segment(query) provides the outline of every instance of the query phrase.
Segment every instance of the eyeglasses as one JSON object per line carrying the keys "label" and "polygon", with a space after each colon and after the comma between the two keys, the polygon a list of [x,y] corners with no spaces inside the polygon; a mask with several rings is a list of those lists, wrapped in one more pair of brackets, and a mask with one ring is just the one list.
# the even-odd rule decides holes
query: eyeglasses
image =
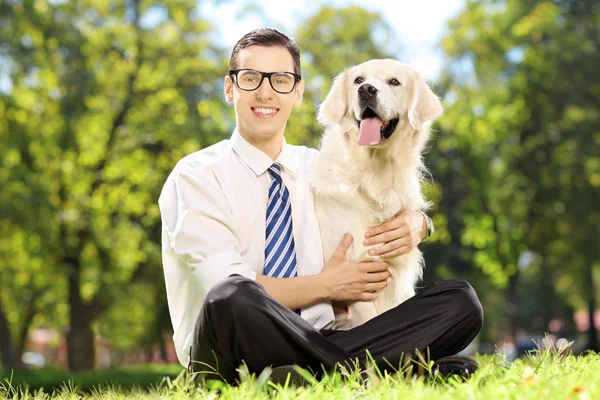
{"label": "eyeglasses", "polygon": [[234,69],[229,71],[229,76],[233,75],[236,77],[235,82],[240,89],[246,91],[252,91],[258,89],[265,78],[268,78],[271,86],[275,91],[281,94],[291,93],[294,89],[298,81],[301,81],[301,75],[289,72],[272,72],[270,73],[262,72],[250,69]]}

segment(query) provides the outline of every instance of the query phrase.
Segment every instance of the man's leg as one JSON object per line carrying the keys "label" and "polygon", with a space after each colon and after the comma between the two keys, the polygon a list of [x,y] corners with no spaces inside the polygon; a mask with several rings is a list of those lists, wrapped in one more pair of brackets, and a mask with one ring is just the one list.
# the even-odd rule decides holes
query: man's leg
{"label": "man's leg", "polygon": [[480,330],[483,322],[483,310],[474,289],[466,281],[446,280],[434,283],[418,294],[396,307],[358,327],[345,331],[322,330],[321,332],[330,340],[348,352],[352,358],[357,357],[363,362],[366,357],[366,349],[370,352],[380,369],[390,371],[399,370],[401,358],[408,354],[415,356],[416,349],[424,356],[434,360],[453,355],[461,351],[473,340]]}
{"label": "man's leg", "polygon": [[290,309],[280,304],[268,294],[260,284],[239,275],[232,275],[209,291],[197,321],[194,335],[196,339],[192,347],[191,371],[206,374],[206,379],[219,379],[218,375],[210,374],[217,368],[222,378],[229,383],[234,383],[239,376],[236,370],[244,361],[251,372],[260,372],[267,366],[297,365],[318,372],[322,370],[321,364],[328,370],[335,368],[335,364],[349,359],[348,353],[330,341]]}

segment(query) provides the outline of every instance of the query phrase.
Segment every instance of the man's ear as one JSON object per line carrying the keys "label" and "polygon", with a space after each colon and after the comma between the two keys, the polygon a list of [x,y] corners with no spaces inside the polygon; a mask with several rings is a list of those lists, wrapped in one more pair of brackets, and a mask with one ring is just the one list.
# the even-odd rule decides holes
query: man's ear
{"label": "man's ear", "polygon": [[295,89],[296,97],[294,104],[296,107],[300,107],[302,103],[304,90],[305,86],[304,84],[304,80],[300,80],[297,84]]}
{"label": "man's ear", "polygon": [[435,119],[442,115],[443,109],[438,97],[434,94],[430,88],[418,74],[415,74],[415,77],[413,86],[409,100],[409,107],[408,116],[410,124],[415,130],[419,130],[422,124]]}
{"label": "man's ear", "polygon": [[319,111],[317,119],[322,124],[335,123],[339,124],[342,120],[343,116],[347,113],[348,109],[347,93],[346,82],[347,84],[348,68],[334,79],[332,88],[319,108]]}
{"label": "man's ear", "polygon": [[229,76],[225,76],[224,81],[224,88],[225,100],[228,104],[233,102],[233,86],[234,84],[231,77]]}

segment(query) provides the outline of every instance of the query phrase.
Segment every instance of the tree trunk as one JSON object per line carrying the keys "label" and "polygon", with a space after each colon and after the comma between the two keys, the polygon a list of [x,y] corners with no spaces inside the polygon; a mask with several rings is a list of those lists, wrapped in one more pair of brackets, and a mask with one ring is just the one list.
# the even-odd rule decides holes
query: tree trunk
{"label": "tree trunk", "polygon": [[69,309],[70,329],[66,337],[67,345],[67,356],[69,369],[74,372],[94,370],[95,364],[95,347],[94,334],[91,328],[92,320],[88,307],[84,305],[81,297],[80,284],[80,260],[76,257],[67,259],[67,263],[71,268],[68,278],[69,296]]}
{"label": "tree trunk", "polygon": [[587,348],[595,352],[600,351],[597,335],[597,329],[594,321],[596,306],[595,291],[592,267],[593,269],[592,263],[588,263],[586,272],[587,278],[587,282],[589,283],[588,292],[588,307],[589,317],[588,344]]}
{"label": "tree trunk", "polygon": [[18,335],[17,352],[19,356],[23,354],[29,335],[30,328],[33,321],[37,313],[36,302],[41,292],[34,291],[28,300],[25,309],[25,316],[24,316],[20,331]]}
{"label": "tree trunk", "polygon": [[[541,254],[542,260],[540,267],[541,293],[544,298],[555,299],[555,294],[553,282],[552,272],[548,266],[546,252]],[[554,307],[551,300],[542,305],[541,316],[543,321],[544,331],[548,331],[550,322],[553,318],[554,314]]]}
{"label": "tree trunk", "polygon": [[517,291],[519,272],[518,267],[514,275],[509,276],[509,280],[508,285],[506,292],[506,297],[507,313],[509,328],[509,333],[515,341],[517,337],[517,323],[518,301],[518,295]]}
{"label": "tree trunk", "polygon": [[8,321],[5,315],[1,297],[0,298],[0,361],[2,365],[5,369],[12,369],[17,368],[19,364],[17,359],[15,350],[13,346],[13,342],[9,327]]}
{"label": "tree trunk", "polygon": [[161,334],[158,339],[159,346],[160,356],[164,363],[168,363],[169,362],[168,357],[165,340],[163,336]]}
{"label": "tree trunk", "polygon": [[145,360],[144,361],[148,363],[153,363],[154,353],[153,345],[148,345],[144,350],[144,356]]}
{"label": "tree trunk", "polygon": [[68,363],[70,371],[76,372],[93,370],[95,366],[95,340],[94,333],[91,328],[91,322],[87,318],[75,317],[71,315],[71,328],[66,337],[67,343],[67,351]]}

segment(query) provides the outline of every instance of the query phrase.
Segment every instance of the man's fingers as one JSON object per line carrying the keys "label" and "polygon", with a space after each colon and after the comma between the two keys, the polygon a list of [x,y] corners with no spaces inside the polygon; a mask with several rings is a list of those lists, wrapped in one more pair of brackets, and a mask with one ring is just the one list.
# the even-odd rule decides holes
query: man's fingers
{"label": "man's fingers", "polygon": [[351,234],[349,233],[345,233],[341,241],[334,253],[332,257],[332,258],[336,258],[341,261],[345,260],[345,258],[346,254],[352,243],[353,239]]}
{"label": "man's fingers", "polygon": [[385,282],[391,275],[389,271],[387,271],[383,272],[369,273],[367,278],[369,283],[376,282],[374,283]]}
{"label": "man's fingers", "polygon": [[359,301],[371,301],[376,299],[378,295],[378,293],[374,293],[366,292],[360,295]]}
{"label": "man's fingers", "polygon": [[409,236],[410,232],[408,226],[400,226],[400,227],[377,234],[366,239],[362,242],[366,246],[370,246],[383,243],[386,243],[396,239],[403,238]]}
{"label": "man's fingers", "polygon": [[399,220],[396,218],[391,219],[391,220],[384,222],[381,224],[371,228],[365,233],[365,237],[369,238],[377,235],[381,233],[396,229],[400,226]]}
{"label": "man's fingers", "polygon": [[399,248],[390,252],[386,253],[380,255],[381,258],[389,258],[397,256],[408,253],[411,249],[411,248],[407,246],[403,246]]}
{"label": "man's fingers", "polygon": [[387,271],[389,267],[389,263],[378,261],[380,262],[368,262],[362,263],[364,272],[373,273]]}
{"label": "man's fingers", "polygon": [[404,213],[400,213],[395,217],[388,221],[386,221],[376,226],[371,228],[365,233],[365,237],[367,238],[375,236],[381,233],[393,230],[399,228],[404,225],[408,225],[408,218]]}
{"label": "man's fingers", "polygon": [[375,256],[391,252],[404,246],[410,246],[411,242],[410,241],[410,237],[402,237],[402,238],[391,241],[380,246],[376,248],[369,249],[369,255]]}
{"label": "man's fingers", "polygon": [[364,292],[372,293],[376,293],[378,292],[387,286],[387,282],[385,281],[379,281],[381,282],[366,283]]}

